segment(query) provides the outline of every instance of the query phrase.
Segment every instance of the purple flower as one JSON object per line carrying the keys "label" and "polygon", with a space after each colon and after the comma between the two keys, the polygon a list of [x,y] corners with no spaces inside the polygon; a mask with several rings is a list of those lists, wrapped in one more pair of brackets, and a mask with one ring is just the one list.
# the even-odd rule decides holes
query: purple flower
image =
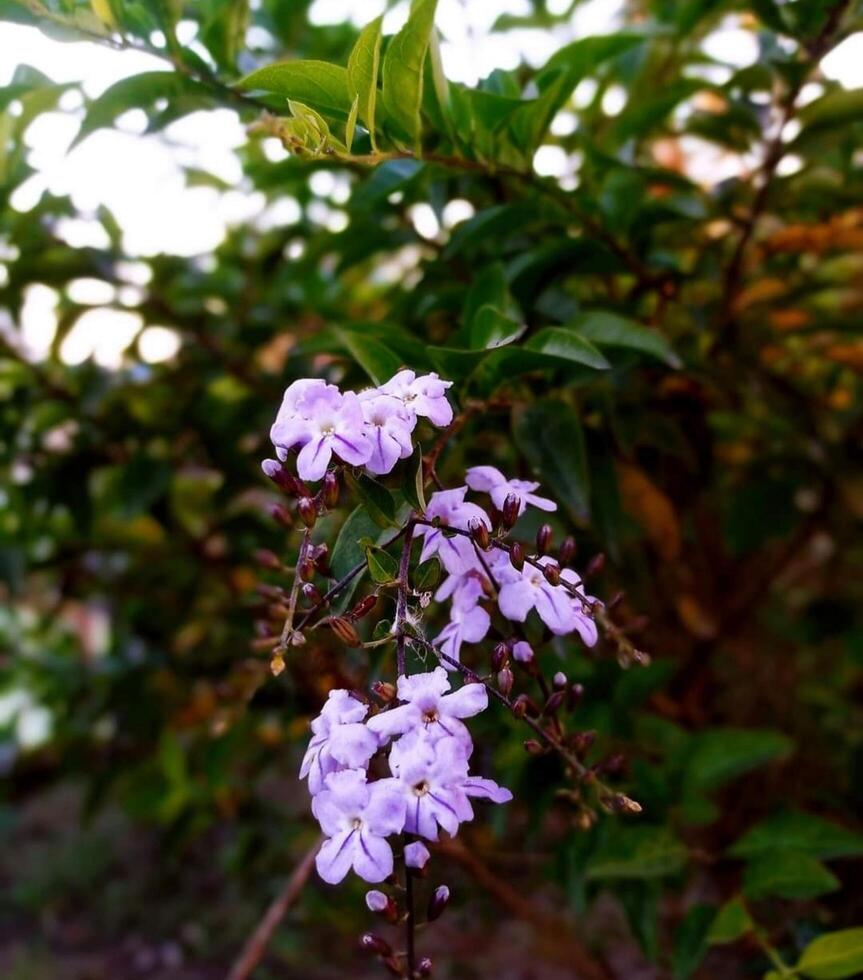
{"label": "purple flower", "polygon": [[390,754],[390,768],[401,785],[406,801],[405,831],[436,841],[439,827],[451,835],[456,833],[459,823],[471,820],[474,814],[468,797],[484,798],[500,804],[512,799],[512,793],[490,780],[469,776],[468,760],[471,747],[458,738],[446,737],[434,741],[416,730],[393,744]]}
{"label": "purple flower", "polygon": [[478,466],[467,469],[466,481],[471,490],[489,493],[493,504],[498,510],[502,510],[506,499],[511,493],[517,497],[519,507],[518,512],[519,516],[523,513],[529,504],[543,511],[555,511],[557,507],[556,503],[549,499],[535,495],[534,491],[541,485],[537,482],[513,479],[509,481],[497,468],[490,466]]}
{"label": "purple flower", "polygon": [[434,671],[399,677],[397,683],[398,699],[404,703],[376,715],[367,721],[367,727],[383,739],[403,734],[414,729],[425,732],[433,738],[452,736],[469,743],[470,736],[461,719],[473,716],[484,710],[488,704],[488,695],[483,685],[477,683],[464,685],[457,691],[448,694],[451,685],[444,667],[437,667]]}
{"label": "purple flower", "polygon": [[534,653],[532,648],[528,642],[522,640],[516,642],[512,648],[512,656],[517,662],[526,663],[532,661],[534,657]]}
{"label": "purple flower", "polygon": [[360,402],[353,392],[341,394],[335,386],[309,379],[293,383],[286,392],[276,420],[271,430],[271,437],[282,459],[293,446],[301,446],[297,462],[298,475],[304,480],[317,480],[324,476],[333,454],[352,465],[361,465],[367,463],[372,451],[372,445],[366,433],[366,427]]}
{"label": "purple flower", "polygon": [[327,838],[317,856],[316,865],[322,879],[331,884],[339,883],[351,868],[362,878],[370,883],[383,882],[393,871],[393,853],[385,837],[403,830],[406,804],[403,791],[395,779],[384,779],[368,784],[364,770],[345,770],[328,775],[325,787],[312,801],[312,810]]}
{"label": "purple flower", "polygon": [[[514,569],[506,573],[506,580],[501,585],[498,597],[498,602],[501,613],[512,621],[524,622],[530,610],[535,608],[540,617],[550,630],[557,635],[567,634],[576,628],[576,617],[571,596],[562,585],[553,586],[545,578],[541,570],[533,565],[526,563],[520,573]],[[538,559],[542,566],[554,560],[549,555]]]}
{"label": "purple flower", "polygon": [[[489,630],[491,621],[488,612],[478,604],[480,597],[484,594],[483,583],[480,576],[472,572],[460,577],[451,576],[443,583],[435,597],[439,602],[452,595],[452,603],[449,622],[434,640],[434,645],[440,646],[442,652],[456,662],[460,662],[460,649],[463,642],[472,643],[478,642],[484,638]],[[448,669],[456,669],[445,661],[443,665]]]}
{"label": "purple flower", "polygon": [[314,796],[324,788],[326,777],[331,773],[348,768],[353,769],[364,768],[378,748],[378,738],[362,723],[368,711],[368,707],[351,696],[347,690],[338,689],[330,692],[321,714],[310,723],[313,735],[302,762],[299,775],[301,779],[308,777],[310,793]]}
{"label": "purple flower", "polygon": [[[468,530],[471,521],[480,521],[491,531],[491,522],[487,514],[478,505],[464,501],[468,488],[464,486],[456,489],[435,492],[429,500],[425,515],[428,520],[438,518],[441,526]],[[417,535],[424,537],[420,561],[424,561],[437,553],[448,571],[455,572],[466,570],[478,564],[473,543],[468,539],[461,536],[446,537],[440,528],[422,525],[417,528]]]}
{"label": "purple flower", "polygon": [[383,913],[389,906],[390,900],[386,894],[376,889],[368,890],[365,897],[366,904],[369,910],[376,913]]}
{"label": "purple flower", "polygon": [[380,392],[399,398],[408,410],[415,415],[426,417],[436,426],[441,427],[449,425],[453,417],[453,410],[446,397],[446,390],[453,382],[442,381],[435,372],[418,378],[413,370],[402,370],[379,388]]}
{"label": "purple flower", "polygon": [[423,869],[431,857],[427,847],[421,841],[414,841],[407,845],[404,850],[405,862],[408,868]]}
{"label": "purple flower", "polygon": [[399,459],[409,457],[413,450],[411,434],[416,422],[416,416],[406,410],[400,399],[390,395],[382,394],[375,388],[360,393],[359,398],[372,447],[371,454],[366,464],[367,469],[374,474],[385,474],[391,471]]}

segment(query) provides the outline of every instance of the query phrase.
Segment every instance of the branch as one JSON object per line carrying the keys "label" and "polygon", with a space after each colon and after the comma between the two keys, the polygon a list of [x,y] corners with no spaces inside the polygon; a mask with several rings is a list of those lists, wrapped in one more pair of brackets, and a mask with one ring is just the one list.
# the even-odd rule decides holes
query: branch
{"label": "branch", "polygon": [[407,595],[409,587],[409,568],[411,553],[411,547],[415,523],[411,518],[406,526],[399,568],[399,572],[396,614],[394,626],[397,646],[397,677],[404,676],[406,671],[405,658],[405,627],[407,608]]}
{"label": "branch", "polygon": [[290,909],[297,901],[313,869],[316,855],[323,838],[318,838],[296,867],[283,888],[270,905],[230,970],[227,980],[248,980],[262,959],[277,927]]}

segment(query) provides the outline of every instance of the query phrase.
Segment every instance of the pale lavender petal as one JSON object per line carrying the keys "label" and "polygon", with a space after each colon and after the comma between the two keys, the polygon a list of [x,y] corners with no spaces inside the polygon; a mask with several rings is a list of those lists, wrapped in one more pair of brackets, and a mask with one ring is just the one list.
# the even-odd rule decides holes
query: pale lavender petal
{"label": "pale lavender petal", "polygon": [[572,631],[575,626],[575,615],[571,599],[566,591],[560,586],[546,585],[535,591],[535,603],[538,614],[549,629],[557,635],[563,635]]}
{"label": "pale lavender petal", "polygon": [[367,892],[365,898],[366,905],[369,910],[375,913],[380,913],[386,910],[389,905],[389,899],[386,894],[378,890],[372,889]]}
{"label": "pale lavender petal", "polygon": [[486,709],[488,705],[488,694],[484,685],[477,683],[464,684],[460,689],[441,698],[440,707],[441,713],[445,713],[451,717],[462,719],[474,716]]}
{"label": "pale lavender petal", "polygon": [[527,641],[518,641],[513,645],[512,652],[513,659],[522,663],[527,663],[534,659],[534,653],[532,648]]}
{"label": "pale lavender petal", "polygon": [[343,880],[352,866],[354,855],[354,837],[358,831],[349,829],[341,832],[334,837],[325,841],[316,857],[316,866],[321,879],[330,884],[337,884]]}
{"label": "pale lavender petal", "polygon": [[488,612],[479,605],[462,613],[462,631],[463,641],[469,643],[476,643],[483,639],[488,632],[491,622]]}
{"label": "pale lavender petal", "polygon": [[528,504],[540,510],[547,512],[552,512],[557,510],[557,504],[551,499],[538,496],[531,493],[524,498]]}
{"label": "pale lavender petal", "polygon": [[574,627],[577,632],[586,646],[591,647],[597,643],[598,637],[598,633],[597,626],[593,618],[587,615],[576,608],[574,620]]}
{"label": "pale lavender petal", "polygon": [[500,786],[492,780],[479,777],[470,777],[461,784],[464,792],[470,796],[487,799],[495,803],[502,804],[512,800],[513,796],[510,790]]}
{"label": "pale lavender petal", "polygon": [[432,671],[399,677],[397,681],[397,690],[399,698],[404,701],[413,701],[422,697],[439,696],[450,690],[450,682],[443,668],[437,667]]}
{"label": "pale lavender petal", "polygon": [[381,738],[388,738],[408,731],[417,723],[419,714],[416,708],[410,704],[405,704],[381,712],[368,720],[367,725],[369,729]]}
{"label": "pale lavender petal", "polygon": [[369,803],[363,814],[364,822],[371,832],[380,836],[386,836],[401,832],[405,822],[405,800],[402,786],[395,778],[380,779],[370,785],[371,793]]}
{"label": "pale lavender petal", "polygon": [[537,590],[522,578],[518,581],[502,585],[498,597],[498,603],[501,613],[508,619],[518,622],[524,622],[528,613],[534,606]]}
{"label": "pale lavender petal", "polygon": [[337,726],[329,737],[329,746],[330,752],[334,759],[341,764],[352,769],[365,767],[369,760],[378,748],[378,738],[364,724],[358,723]]}
{"label": "pale lavender petal", "polygon": [[372,451],[372,444],[366,433],[359,428],[337,431],[331,438],[332,449],[338,457],[351,465],[359,466],[367,462]]}
{"label": "pale lavender petal", "polygon": [[326,437],[321,436],[307,443],[300,452],[297,461],[297,469],[299,477],[305,480],[315,481],[322,478],[331,459],[332,451],[329,441]]}
{"label": "pale lavender petal", "polygon": [[329,790],[325,790],[312,799],[312,812],[319,823],[323,832],[326,836],[333,837],[339,834],[344,825],[345,814],[335,794]]}
{"label": "pale lavender petal", "polygon": [[353,850],[353,867],[356,873],[367,882],[374,883],[383,881],[393,872],[393,857],[392,850],[388,842],[381,837],[372,834],[365,828],[357,834]]}
{"label": "pale lavender petal", "polygon": [[406,865],[411,868],[420,869],[424,868],[430,858],[430,854],[427,847],[421,841],[416,841],[408,844],[405,848],[404,852]]}
{"label": "pale lavender petal", "polygon": [[477,466],[469,468],[466,472],[466,481],[468,485],[472,490],[480,492],[490,492],[492,489],[500,484],[506,483],[506,479],[499,469],[491,466]]}

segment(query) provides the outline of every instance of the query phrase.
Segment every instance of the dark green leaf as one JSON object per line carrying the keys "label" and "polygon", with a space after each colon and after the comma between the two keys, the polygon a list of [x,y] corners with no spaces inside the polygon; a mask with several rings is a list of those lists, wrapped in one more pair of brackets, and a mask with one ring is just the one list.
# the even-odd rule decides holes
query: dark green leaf
{"label": "dark green leaf", "polygon": [[361,498],[373,521],[382,527],[395,526],[396,505],[393,497],[388,489],[364,473],[356,477],[347,471],[346,479],[352,490]]}
{"label": "dark green leaf", "polygon": [[600,347],[625,348],[642,352],[653,356],[676,368],[681,367],[681,362],[664,337],[636,322],[614,313],[606,311],[590,311],[580,315],[568,325],[582,337],[592,341]]}
{"label": "dark green leaf", "polygon": [[355,330],[338,330],[338,335],[344,346],[357,362],[367,373],[375,385],[382,385],[398,371],[402,364],[401,359],[382,343],[369,335]]}
{"label": "dark green leaf", "polygon": [[573,330],[562,327],[547,327],[537,332],[525,345],[527,349],[536,351],[562,360],[575,362],[599,370],[609,369],[610,364],[593,344]]}
{"label": "dark green leaf", "polygon": [[261,90],[302,102],[320,111],[334,111],[346,118],[350,112],[353,99],[349,92],[346,69],[325,62],[313,60],[299,60],[272,64],[257,70],[244,77],[236,86],[242,91]]}
{"label": "dark green leaf", "polygon": [[383,103],[388,115],[401,133],[406,136],[412,149],[419,146],[421,125],[420,108],[422,101],[423,69],[434,21],[437,0],[413,0],[408,20],[401,30],[392,38],[387,48],[382,67]]}
{"label": "dark green leaf", "polygon": [[712,945],[719,945],[733,942],[752,931],[754,924],[742,897],[737,896],[724,904],[716,915],[710,927],[707,938],[707,942]]}
{"label": "dark green leaf", "polygon": [[754,900],[770,896],[797,900],[810,899],[839,889],[839,881],[821,862],[805,854],[791,851],[775,851],[752,860],[744,870],[743,891],[747,897]]}
{"label": "dark green leaf", "polygon": [[562,402],[547,400],[529,406],[516,416],[514,426],[514,437],[519,450],[531,465],[536,475],[555,496],[565,504],[575,518],[585,520],[589,515],[589,477],[583,435],[579,418],[571,407]]}
{"label": "dark green leaf", "polygon": [[375,117],[377,94],[377,84],[380,56],[382,17],[377,17],[362,30],[350,55],[347,68],[348,95],[357,100],[359,117],[369,132],[373,150],[376,146],[375,137]]}
{"label": "dark green leaf", "polygon": [[370,575],[373,581],[379,584],[390,583],[398,578],[399,569],[397,560],[387,552],[379,548],[368,548],[365,554]]}
{"label": "dark green leaf", "polygon": [[825,819],[798,811],[783,811],[768,818],[749,830],[730,848],[729,854],[742,858],[753,858],[778,850],[788,850],[806,854],[814,858],[828,859],[863,855],[863,836]]}
{"label": "dark green leaf", "polygon": [[701,904],[692,907],[675,930],[672,958],[672,975],[675,980],[687,980],[698,966],[706,951],[708,934],[716,914],[716,909],[712,906]]}
{"label": "dark green leaf", "polygon": [[628,826],[617,824],[610,827],[604,838],[588,860],[585,877],[592,880],[631,879],[648,879],[676,874],[683,869],[687,859],[686,847],[673,836],[670,830],[664,827]]}
{"label": "dark green leaf", "polygon": [[417,513],[424,514],[426,507],[424,492],[424,471],[421,445],[417,444],[410,458],[406,461],[402,486],[402,492],[405,498]]}

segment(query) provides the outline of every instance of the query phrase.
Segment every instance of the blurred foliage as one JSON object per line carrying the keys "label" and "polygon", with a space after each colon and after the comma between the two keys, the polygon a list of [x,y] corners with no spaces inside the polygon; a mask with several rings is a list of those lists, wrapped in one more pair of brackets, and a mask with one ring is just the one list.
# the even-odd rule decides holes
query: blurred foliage
{"label": "blurred foliage", "polygon": [[[403,364],[451,377],[464,428],[443,449],[438,472],[451,484],[475,461],[538,476],[561,503],[555,533],[576,529],[581,564],[600,550],[609,557],[594,593],[626,589],[620,619],[655,660],[624,672],[608,656],[557,644],[562,667],[587,688],[577,723],[597,732],[596,759],[623,753],[622,787],[645,807],[640,818],[605,818],[586,832],[573,826],[553,759],[527,759],[516,724],[491,710],[476,728],[516,801],[488,830],[464,828],[472,849],[524,894],[563,896],[575,933],[586,915],[597,969],[623,977],[651,960],[661,976],[848,977],[862,972],[861,813],[863,593],[863,384],[863,93],[827,80],[818,66],[826,53],[863,26],[859,2],[631,0],[618,33],[565,42],[544,66],[495,71],[474,88],[445,80],[429,0],[415,0],[407,30],[381,38],[381,26],[313,25],[305,2],[132,0],[0,2],[0,18],[34,25],[52,37],[156,52],[165,67],[123,79],[79,108],[64,108],[71,87],[22,64],[0,98],[0,620],[4,787],[4,915],[19,923],[39,909],[63,918],[86,896],[105,936],[130,927],[181,943],[189,956],[223,964],[314,835],[295,773],[309,718],[331,686],[363,684],[382,667],[319,640],[274,680],[251,645],[260,547],[288,555],[297,543],[267,515],[276,496],[257,468],[281,391],[293,378],[319,375],[357,387]],[[25,138],[29,125],[59,108],[80,118],[79,140],[140,108],[153,135],[189,113],[227,106],[247,125],[240,190],[262,194],[262,215],[234,226],[211,256],[128,255],[118,221],[47,193],[22,212],[14,193],[34,172]],[[334,896],[313,885],[272,951],[270,965],[300,964],[309,978],[355,968],[350,938],[365,926],[359,887]],[[64,361],[61,347],[91,305],[76,299],[79,279],[99,279],[115,298],[102,304],[178,332],[177,354],[149,364],[133,339],[118,369]],[[472,955],[488,957],[493,911],[464,877],[459,928],[437,957],[451,976],[470,976]],[[55,291],[57,328],[49,355],[30,357],[15,325],[34,285]],[[43,795],[60,793],[64,842],[19,862],[23,818]],[[704,40],[729,18],[758,42],[758,61],[735,69],[708,55]],[[530,15],[500,17],[495,30],[559,30],[570,18],[534,0]],[[621,967],[608,896],[627,921],[634,961]],[[100,227],[105,245],[70,247],[67,228],[76,219]],[[560,179],[535,172],[535,151],[552,146],[566,167]],[[737,163],[722,180],[694,172],[695,159]],[[185,887],[194,929],[166,913]],[[12,975],[46,975],[38,947],[29,960]],[[189,168],[187,182],[227,189],[215,176]],[[332,538],[345,513],[330,516],[320,534]]]}

